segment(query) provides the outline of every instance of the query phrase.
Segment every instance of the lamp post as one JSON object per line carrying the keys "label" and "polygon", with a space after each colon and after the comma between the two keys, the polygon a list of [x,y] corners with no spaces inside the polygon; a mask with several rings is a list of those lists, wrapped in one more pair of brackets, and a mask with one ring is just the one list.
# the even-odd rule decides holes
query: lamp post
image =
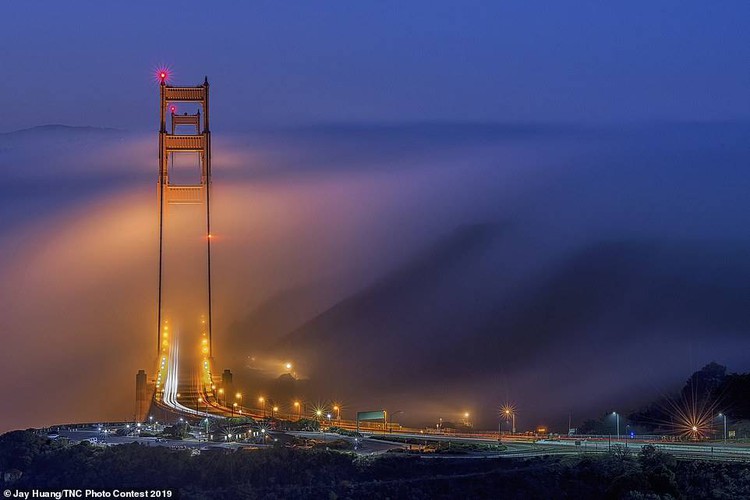
{"label": "lamp post", "polygon": [[625,442],[625,446],[627,449],[628,445],[628,439],[630,436],[630,424],[626,424],[626,429]]}
{"label": "lamp post", "polygon": [[[219,388],[218,391],[219,398],[219,402],[220,406],[222,404],[222,400],[221,396],[224,394],[224,390],[223,388]],[[226,402],[225,398],[224,400],[224,404]]]}
{"label": "lamp post", "polygon": [[272,418],[274,418],[275,414],[278,410],[278,406],[273,406],[272,409]]}
{"label": "lamp post", "polygon": [[619,418],[619,414],[615,411],[613,411],[612,414],[615,415],[616,419],[617,441],[618,440],[619,442],[620,438],[620,433]]}
{"label": "lamp post", "polygon": [[261,397],[258,398],[259,403],[261,404],[262,410],[262,416],[265,417],[265,398],[261,396]]}
{"label": "lamp post", "polygon": [[232,417],[234,417],[234,413],[238,405],[235,401],[232,406]]}
{"label": "lamp post", "polygon": [[507,422],[511,423],[511,434],[515,434],[516,431],[515,426],[515,413],[511,408],[507,407],[504,410],[504,412],[505,418]]}
{"label": "lamp post", "polygon": [[334,405],[333,409],[336,413],[337,417],[336,417],[339,422],[340,420],[340,406],[338,405]]}
{"label": "lamp post", "polygon": [[723,417],[724,430],[723,437],[724,443],[726,446],[727,440],[727,418],[726,414],[720,413],[719,412],[718,416]]}
{"label": "lamp post", "polygon": [[293,403],[297,413],[298,421],[301,420],[301,406],[299,401],[294,401],[294,403]]}

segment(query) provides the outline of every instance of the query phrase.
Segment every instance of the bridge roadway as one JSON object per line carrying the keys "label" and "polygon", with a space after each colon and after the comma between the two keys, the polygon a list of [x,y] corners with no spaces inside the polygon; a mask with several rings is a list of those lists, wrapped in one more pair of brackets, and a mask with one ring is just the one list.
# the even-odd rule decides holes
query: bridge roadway
{"label": "bridge roadway", "polygon": [[[652,445],[679,458],[725,460],[750,460],[750,444],[725,444],[720,442],[704,443],[680,443],[633,439],[613,439],[606,437],[539,439],[533,436],[517,435],[513,436],[503,435],[499,441],[509,448],[497,456],[526,457],[555,454],[603,453],[618,445],[636,454],[643,446]],[[382,449],[388,436],[421,440],[498,444],[498,432],[456,433],[440,433],[430,430],[405,428],[395,423],[385,430],[381,424],[360,424],[360,431],[363,439],[370,443],[381,443],[374,446],[382,451],[396,447],[405,447],[404,443],[395,440]],[[193,391],[181,399],[178,409],[158,401],[154,404],[171,412],[175,419],[182,417],[194,422],[205,417],[214,418],[245,416],[258,420],[266,420],[271,416],[261,409],[242,406],[230,408],[213,399],[209,394]],[[320,419],[321,424],[324,428],[333,426],[352,431],[358,427],[356,421]],[[338,434],[314,432],[310,433],[290,433],[318,439],[322,438],[354,440],[354,437],[345,437]],[[301,417],[297,414],[277,412],[274,417],[294,421]],[[378,440],[368,439],[377,436]]]}
{"label": "bridge roadway", "polygon": [[[399,424],[359,422],[348,420],[322,418],[314,416],[308,418],[318,419],[322,427],[337,427],[348,430],[359,429],[365,440],[373,442],[369,437],[377,435],[381,438],[389,436],[422,440],[497,444],[499,439],[509,448],[502,456],[536,456],[543,454],[599,453],[608,451],[613,446],[620,446],[634,452],[640,451],[643,446],[651,445],[679,457],[730,460],[750,460],[750,446],[732,445],[721,443],[676,443],[633,439],[585,438],[538,439],[530,436],[499,436],[497,432],[453,433],[439,433],[433,430],[403,428]],[[207,418],[221,418],[246,416],[259,421],[270,417],[265,410],[238,405],[228,406],[214,391],[206,392],[198,377],[192,380],[179,380],[179,342],[174,342],[170,347],[167,374],[161,400],[155,398],[152,407],[172,416],[175,421],[180,417],[194,422]],[[273,417],[292,421],[303,417],[297,413],[273,412]],[[388,446],[403,447],[403,443],[395,441]]]}
{"label": "bridge roadway", "polygon": [[[498,442],[498,432],[456,433],[440,433],[430,430],[410,429],[394,424],[392,429],[385,428],[373,429],[373,424],[363,427],[360,422],[360,433],[362,437],[358,444],[370,443],[359,452],[372,453],[370,448],[374,447],[379,452],[408,446],[397,440],[407,438],[418,440],[495,444],[501,443],[507,447],[506,451],[489,454],[495,456],[522,458],[547,455],[573,455],[589,453],[604,453],[617,446],[628,449],[632,453],[638,453],[645,445],[652,445],[679,458],[736,461],[750,461],[750,444],[726,444],[719,442],[695,443],[680,443],[633,439],[613,439],[606,437],[539,439],[533,436],[518,435],[514,436],[502,435]],[[265,420],[270,416],[257,408],[240,407],[235,411],[208,398],[203,393],[202,398],[204,406],[181,415],[186,418],[194,420],[200,415],[208,415],[212,418],[223,418],[233,416],[247,416],[257,420]],[[354,438],[332,433],[310,432],[288,432],[288,434],[317,439],[343,439],[353,442]],[[322,419],[321,424],[325,427],[334,426],[348,430],[356,430],[356,421]],[[275,413],[277,418],[294,421],[299,418],[297,414]],[[388,436],[396,438],[391,442],[386,441]],[[196,397],[195,404],[199,404]]]}

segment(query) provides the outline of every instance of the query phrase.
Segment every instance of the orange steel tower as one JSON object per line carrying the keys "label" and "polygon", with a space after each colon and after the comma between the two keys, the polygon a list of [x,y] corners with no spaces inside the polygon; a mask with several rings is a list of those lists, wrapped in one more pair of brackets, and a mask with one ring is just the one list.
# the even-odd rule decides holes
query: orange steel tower
{"label": "orange steel tower", "polygon": [[[211,163],[211,137],[209,123],[209,84],[206,76],[203,84],[195,87],[179,87],[166,84],[167,73],[163,71],[159,74],[160,84],[159,172],[159,265],[157,331],[157,356],[162,345],[162,308],[165,205],[205,205],[207,257],[208,324],[209,358],[212,358],[212,313],[211,278],[211,228],[210,205]],[[175,153],[195,153],[199,158],[201,173],[200,182],[191,184],[180,184],[171,182],[169,175],[169,166]],[[175,114],[175,108],[169,105],[176,102],[198,104],[201,108],[194,114]],[[185,126],[194,127],[195,134],[175,134],[176,126]],[[167,112],[170,112],[170,130],[167,129]]]}

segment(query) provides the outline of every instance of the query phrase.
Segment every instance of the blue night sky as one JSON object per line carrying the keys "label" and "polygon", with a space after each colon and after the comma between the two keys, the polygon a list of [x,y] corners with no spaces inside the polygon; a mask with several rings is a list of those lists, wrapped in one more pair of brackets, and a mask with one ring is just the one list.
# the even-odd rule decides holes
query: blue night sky
{"label": "blue night sky", "polygon": [[50,122],[150,130],[152,118],[139,111],[153,105],[152,70],[162,63],[172,66],[176,84],[198,84],[207,73],[215,87],[215,126],[232,128],[334,121],[372,121],[633,122],[657,120],[738,120],[750,116],[750,29],[750,3],[743,1],[636,1],[622,2],[572,1],[453,2],[433,0],[406,2],[98,2],[15,2],[5,4],[0,22],[0,87],[3,97],[3,132]]}

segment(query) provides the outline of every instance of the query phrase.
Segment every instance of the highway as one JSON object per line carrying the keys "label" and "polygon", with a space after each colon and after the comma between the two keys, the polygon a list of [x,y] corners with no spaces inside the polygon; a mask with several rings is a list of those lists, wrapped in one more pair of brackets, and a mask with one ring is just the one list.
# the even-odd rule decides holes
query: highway
{"label": "highway", "polygon": [[[750,461],[750,446],[726,445],[721,444],[673,443],[654,442],[625,439],[617,440],[601,439],[579,440],[574,439],[544,440],[531,441],[525,436],[521,437],[503,436],[502,443],[509,448],[503,452],[498,452],[496,456],[534,456],[555,454],[603,453],[618,445],[636,454],[646,445],[652,445],[658,449],[669,453],[679,458],[688,458],[722,460],[745,460]],[[393,433],[396,437],[422,440],[498,444],[497,438],[413,433]],[[379,436],[386,437],[385,435],[377,434]]]}
{"label": "highway", "polygon": [[[575,440],[571,439],[530,441],[526,439],[508,439],[504,437],[502,443],[507,448],[501,451],[475,452],[458,456],[465,458],[482,458],[486,457],[509,458],[526,458],[550,455],[577,455],[591,453],[606,453],[612,446],[619,445],[636,455],[644,445],[652,445],[681,459],[717,460],[728,461],[750,461],[750,446],[711,444],[654,443],[629,440],[595,440]],[[408,444],[396,441],[387,441],[389,435],[396,439],[410,438],[419,441],[448,441],[456,443],[475,443],[498,444],[498,440],[485,437],[474,437],[443,435],[428,435],[419,433],[377,434],[365,435],[359,438],[326,432],[291,431],[287,432],[269,432],[270,437],[286,435],[315,440],[319,442],[342,440],[350,442],[356,453],[364,455],[381,454],[390,450],[409,448]],[[119,427],[109,427],[105,425],[101,429],[94,427],[82,429],[60,430],[59,435],[75,442],[93,439],[98,444],[107,446],[131,443],[138,443],[144,445],[203,450],[215,448],[229,449],[248,448],[261,448],[271,446],[248,442],[210,442],[193,438],[178,440],[151,437],[129,436],[118,436],[114,433]],[[454,455],[434,454],[427,453],[420,456],[434,458],[445,457]]]}
{"label": "highway", "polygon": [[[529,457],[556,454],[605,453],[614,445],[626,448],[632,453],[638,453],[645,445],[652,445],[679,458],[723,460],[750,460],[750,446],[726,445],[722,443],[679,443],[630,439],[611,439],[603,437],[544,439],[518,435],[514,436],[502,436],[502,444],[508,448],[504,451],[472,454],[467,456]],[[195,388],[182,387],[184,394],[179,398],[179,343],[176,338],[170,344],[167,360],[164,388],[161,400],[155,403],[187,418],[223,418],[239,414],[257,419],[263,418],[260,410],[240,406],[230,408],[219,403],[215,393],[209,394],[201,390],[200,380],[194,381]],[[331,433],[313,432],[288,432],[287,434],[317,440],[349,440],[357,452],[366,454],[386,452],[393,449],[409,447],[397,439],[409,438],[419,441],[446,441],[458,443],[498,444],[498,433],[447,434],[404,428],[397,425],[390,432],[374,431],[371,424],[363,423],[360,430],[362,437],[358,439]],[[138,437],[108,435],[106,443],[111,444],[138,442],[149,445],[192,447],[222,447],[263,446],[247,443],[209,443],[192,439],[169,441]],[[92,437],[103,437],[96,429],[89,432],[75,431],[65,436],[78,441]],[[328,419],[328,425],[334,425],[349,430],[355,430],[358,424],[353,421]],[[277,413],[277,417],[294,420],[298,415]],[[203,401],[206,411],[200,411],[198,401]],[[325,427],[326,419],[320,419],[321,426]],[[388,436],[394,436],[394,441],[387,441]],[[189,407],[191,400],[194,407]],[[369,439],[376,436],[380,439]]]}

